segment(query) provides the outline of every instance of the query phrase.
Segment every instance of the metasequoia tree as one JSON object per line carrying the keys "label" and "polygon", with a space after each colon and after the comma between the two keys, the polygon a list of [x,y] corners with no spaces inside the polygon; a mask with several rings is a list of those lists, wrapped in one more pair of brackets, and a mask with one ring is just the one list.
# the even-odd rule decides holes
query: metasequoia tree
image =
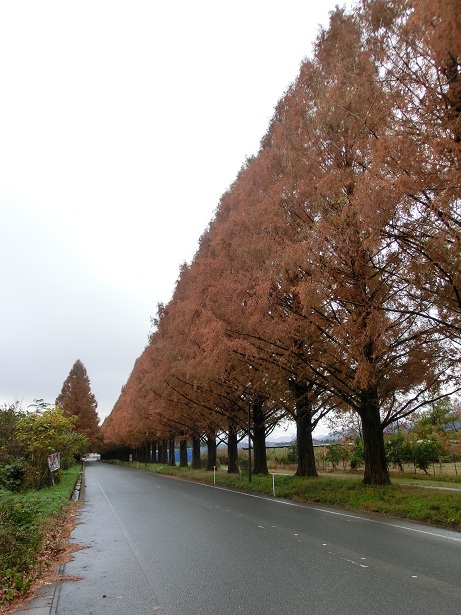
{"label": "metasequoia tree", "polygon": [[[325,388],[322,378],[308,367],[308,357],[313,357],[314,349],[308,344],[307,339],[299,336],[290,339],[287,335],[286,317],[280,322],[286,325],[284,335],[277,335],[273,329],[256,329],[246,336],[251,339],[252,345],[260,351],[258,356],[263,365],[271,364],[275,369],[279,385],[275,388],[280,392],[277,401],[285,410],[286,415],[294,421],[296,426],[297,465],[296,475],[301,476],[317,476],[317,472],[313,441],[313,431],[320,421],[326,417],[331,410],[337,407],[339,402],[332,393]],[[303,326],[303,333],[307,332]]]}
{"label": "metasequoia tree", "polygon": [[208,448],[208,470],[216,465],[216,439],[228,441],[230,463],[227,471],[237,472],[237,433],[240,426],[239,419],[238,394],[235,398],[234,386],[231,379],[232,369],[225,361],[225,345],[221,343],[218,324],[206,308],[204,298],[206,291],[204,280],[197,279],[197,261],[191,266],[183,266],[172,300],[169,305],[161,307],[156,322],[157,328],[146,351],[149,357],[149,373],[143,384],[144,388],[152,398],[156,408],[152,420],[161,420],[172,429],[181,432],[183,440],[188,434],[193,442],[193,465],[197,466],[201,460],[194,458],[202,436]]}
{"label": "metasequoia tree", "polygon": [[[253,160],[240,175],[238,184],[232,191],[233,202],[232,215],[227,214],[226,225],[232,224],[232,229],[226,233],[226,253],[231,255],[231,266],[225,277],[233,283],[233,296],[241,297],[227,323],[234,340],[235,350],[241,353],[247,362],[264,375],[268,383],[272,402],[278,410],[278,419],[288,415],[296,422],[298,458],[297,475],[316,476],[312,431],[331,407],[331,395],[327,394],[318,377],[298,358],[303,352],[312,355],[316,352],[317,331],[309,327],[309,323],[292,317],[296,296],[290,271],[290,260],[295,254],[287,254],[287,246],[298,246],[299,233],[292,223],[287,221],[284,200],[292,183],[286,167],[292,168],[286,157],[285,142],[289,139],[286,115],[290,105],[290,92],[281,101],[257,159]],[[277,131],[283,124],[282,139],[278,139]],[[229,237],[234,238],[231,244]]]}
{"label": "metasequoia tree", "polygon": [[207,279],[207,306],[221,329],[224,338],[219,347],[226,347],[227,356],[226,363],[234,365],[232,370],[236,391],[240,390],[239,398],[244,399],[250,413],[250,434],[254,447],[254,473],[267,473],[265,438],[285,414],[283,399],[286,395],[286,379],[280,377],[280,371],[274,362],[269,361],[252,342],[248,333],[251,329],[251,321],[260,321],[268,316],[262,305],[266,300],[266,270],[274,250],[270,229],[261,223],[266,219],[261,213],[267,197],[272,188],[272,183],[268,160],[259,155],[257,159],[249,160],[229,190],[222,198],[209,232],[202,242],[200,257],[202,268],[202,277]]}
{"label": "metasequoia tree", "polygon": [[74,364],[68,376],[64,382],[60,393],[56,400],[56,405],[63,409],[65,416],[75,416],[76,420],[75,427],[76,431],[86,436],[94,449],[101,445],[101,435],[99,425],[99,418],[96,411],[97,405],[97,401],[91,390],[89,378],[85,367],[81,361],[77,360]]}
{"label": "metasequoia tree", "polygon": [[461,160],[461,5],[455,0],[424,0],[418,1],[400,0],[389,5],[376,1],[368,2],[362,16],[364,31],[368,31],[369,45],[373,50],[375,63],[380,66],[380,76],[383,86],[393,100],[392,126],[382,140],[380,151],[380,163],[386,174],[387,190],[400,195],[399,214],[389,231],[401,250],[408,253],[412,265],[407,273],[420,293],[425,296],[432,307],[423,316],[438,320],[450,329],[455,338],[459,338],[461,307],[460,241],[461,237],[461,189],[459,179],[459,171]]}
{"label": "metasequoia tree", "polygon": [[[189,267],[184,266],[177,284],[173,299],[162,316],[158,327],[164,342],[161,364],[152,370],[154,388],[168,405],[168,420],[180,424],[190,433],[195,445],[195,450],[199,449],[200,441],[203,436],[208,448],[208,469],[212,469],[216,464],[216,436],[223,418],[215,403],[213,390],[204,374],[195,368],[203,362],[203,350],[201,336],[198,330],[201,316],[201,305],[194,300],[195,266]],[[199,459],[193,459],[195,467],[200,463]]]}
{"label": "metasequoia tree", "polygon": [[[303,306],[298,316],[307,320],[320,333],[323,349],[312,356],[299,356],[324,382],[324,386],[361,416],[365,452],[365,483],[384,484],[389,482],[382,430],[386,424],[412,411],[430,395],[435,394],[447,371],[446,355],[443,351],[444,339],[435,328],[416,315],[399,314],[398,303],[412,296],[409,288],[393,286],[393,281],[406,279],[400,273],[407,263],[383,235],[383,230],[395,214],[395,200],[384,201],[375,187],[375,150],[381,134],[386,132],[391,102],[379,86],[377,70],[368,53],[361,45],[360,29],[352,16],[338,10],[332,16],[329,29],[319,36],[314,63],[305,63],[293,93],[302,112],[288,118],[303,129],[289,132],[297,137],[286,145],[294,184],[283,203],[290,223],[299,228],[299,239],[288,262],[293,288]],[[304,174],[309,180],[296,181]]]}
{"label": "metasequoia tree", "polygon": [[[232,288],[227,277],[223,273],[221,257],[211,239],[203,238],[200,251],[194,264],[199,273],[188,297],[187,305],[180,313],[182,319],[193,310],[192,319],[186,320],[187,334],[192,343],[191,352],[187,357],[182,357],[183,368],[189,370],[186,378],[196,391],[200,394],[202,407],[206,406],[209,416],[208,429],[215,429],[217,435],[225,433],[229,455],[229,471],[237,471],[237,445],[247,428],[247,405],[250,404],[252,419],[252,436],[255,450],[254,461],[254,473],[267,473],[267,463],[265,455],[265,438],[271,427],[269,418],[273,416],[273,409],[268,408],[268,397],[262,374],[257,374],[248,361],[236,351],[226,334],[229,316],[223,317],[228,305],[235,304],[235,296],[229,301],[228,296],[232,297]],[[209,258],[210,250],[214,258]],[[173,327],[177,333],[179,327]]]}
{"label": "metasequoia tree", "polygon": [[142,390],[142,383],[147,374],[145,352],[136,360],[131,373],[111,413],[102,424],[102,430],[106,449],[120,451],[123,457],[129,450],[144,451],[146,460],[150,459],[150,450],[154,456],[157,444],[165,434],[159,434],[148,419],[148,404]]}
{"label": "metasequoia tree", "polygon": [[[339,204],[348,196],[341,191],[351,189],[349,168],[354,172],[346,154],[341,154],[341,138],[350,152],[355,137],[349,123],[343,130],[341,117],[322,118],[323,105],[330,105],[330,94],[335,93],[338,99],[338,114],[341,110],[340,96],[346,91],[339,92],[342,75],[334,80],[333,65],[329,77],[333,84],[327,93],[322,86],[329,81],[319,67],[308,64],[290,95],[289,104],[279,105],[278,114],[257,161],[253,161],[239,178],[238,190],[232,189],[233,206],[222,202],[217,218],[220,225],[221,242],[226,248],[218,251],[227,255],[226,282],[232,277],[234,284],[233,301],[230,306],[234,314],[221,317],[241,337],[269,343],[269,350],[251,359],[254,364],[263,360],[276,366],[277,348],[290,353],[294,360],[284,362],[291,365],[290,376],[280,376],[296,400],[299,436],[311,435],[313,401],[332,389],[330,378],[331,372],[312,350],[312,333],[317,340],[320,331],[324,338],[328,332],[315,321],[311,310],[307,319],[299,288],[306,294],[308,282],[314,294],[321,295],[314,287],[312,273],[315,267],[314,257],[311,270],[307,269],[312,251],[324,252],[323,237],[319,238],[320,248],[311,242],[311,236],[323,214],[325,196],[311,183],[323,181],[325,190],[329,181],[339,196]],[[270,280],[276,302],[284,310],[277,310],[267,305],[268,289],[263,283],[259,288],[251,278],[255,267],[247,264],[252,254],[260,258],[264,255],[263,275]],[[277,320],[283,311],[284,324],[289,324],[283,334],[265,329],[266,322]],[[300,305],[297,337],[293,331],[293,324],[287,316],[296,302]],[[303,456],[310,473],[316,473],[311,443],[303,447],[310,457]],[[248,329],[249,304],[254,306],[264,301],[263,313],[256,307],[253,329]],[[271,245],[256,240],[257,232],[272,240]],[[275,178],[283,177],[283,182],[265,177],[263,173],[268,167]],[[383,446],[380,462],[384,467],[384,477],[376,480],[387,481]],[[274,211],[276,191],[281,204],[280,212]],[[356,133],[363,132],[363,118],[358,118]],[[368,110],[375,101],[369,95],[364,102]],[[255,322],[264,314],[269,317],[260,327]],[[340,29],[342,14],[336,15],[336,30]],[[355,257],[355,244],[350,252],[348,266]],[[292,287],[280,292],[288,279]],[[283,246],[279,253],[275,248],[274,243]],[[312,370],[306,378],[306,363]],[[298,368],[294,374],[294,367],[303,364],[303,372]],[[363,67],[355,66],[358,75]],[[307,392],[312,392],[309,404]],[[354,51],[348,55],[352,62]],[[368,138],[369,130],[366,126],[365,133]],[[354,93],[348,92],[350,101]],[[236,248],[236,237],[240,245]],[[264,326],[264,334],[259,333]]]}

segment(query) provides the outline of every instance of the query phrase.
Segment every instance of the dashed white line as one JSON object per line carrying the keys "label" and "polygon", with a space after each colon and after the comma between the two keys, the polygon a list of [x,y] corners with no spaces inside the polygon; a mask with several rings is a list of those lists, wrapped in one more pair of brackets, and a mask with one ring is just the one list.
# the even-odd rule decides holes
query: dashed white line
{"label": "dashed white line", "polygon": [[351,563],[355,565],[357,565],[363,568],[368,568],[369,566],[362,564],[346,558],[339,558],[342,559],[344,561]]}

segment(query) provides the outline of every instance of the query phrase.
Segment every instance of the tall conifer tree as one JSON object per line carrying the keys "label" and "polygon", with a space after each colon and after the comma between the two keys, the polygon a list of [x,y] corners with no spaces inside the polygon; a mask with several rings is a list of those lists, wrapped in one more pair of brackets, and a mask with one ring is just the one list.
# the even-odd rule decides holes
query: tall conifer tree
{"label": "tall conifer tree", "polygon": [[93,449],[101,443],[101,435],[99,425],[99,418],[96,411],[97,406],[97,402],[95,397],[91,390],[89,378],[85,367],[81,361],[77,360],[74,364],[68,376],[63,384],[61,392],[56,400],[56,405],[62,408],[66,416],[77,416],[75,430],[89,438]]}

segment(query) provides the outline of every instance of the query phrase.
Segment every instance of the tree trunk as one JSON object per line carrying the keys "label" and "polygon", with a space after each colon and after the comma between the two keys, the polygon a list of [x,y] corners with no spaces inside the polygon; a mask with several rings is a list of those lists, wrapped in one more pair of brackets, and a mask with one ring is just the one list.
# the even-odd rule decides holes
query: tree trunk
{"label": "tree trunk", "polygon": [[312,433],[312,416],[310,404],[303,401],[297,404],[296,422],[297,434],[297,455],[298,459],[296,475],[308,477],[318,477],[316,466]]}
{"label": "tree trunk", "polygon": [[201,469],[201,465],[200,444],[200,437],[198,436],[193,436],[192,439],[192,468],[195,469]]}
{"label": "tree trunk", "polygon": [[299,380],[289,379],[289,387],[295,399],[296,416],[295,414],[297,434],[297,476],[318,477],[315,460],[312,433],[312,406],[309,400],[309,392],[313,387],[306,381]]}
{"label": "tree trunk", "polygon": [[207,450],[208,454],[207,465],[207,470],[212,470],[216,467],[217,461],[217,454],[216,437],[213,435],[207,435]]}
{"label": "tree trunk", "polygon": [[254,474],[268,474],[266,447],[265,424],[262,400],[256,400],[253,404],[252,411],[253,409],[253,462],[254,460],[253,471]]}
{"label": "tree trunk", "polygon": [[157,463],[157,443],[154,439],[152,442],[152,463]]}
{"label": "tree trunk", "polygon": [[379,405],[377,401],[377,393],[375,389],[367,389],[362,392],[361,399],[361,406],[359,413],[362,423],[362,428],[364,447],[364,455],[365,465],[364,478],[363,483],[371,485],[387,485],[391,482],[385,453],[384,440],[379,411]]}
{"label": "tree trunk", "polygon": [[168,464],[167,453],[168,448],[167,444],[168,440],[166,439],[162,439],[159,444],[159,463],[164,464]]}
{"label": "tree trunk", "polygon": [[228,445],[228,473],[238,473],[238,447],[237,434],[234,425],[229,424]]}
{"label": "tree trunk", "polygon": [[188,467],[187,448],[187,439],[184,439],[180,440],[180,467]]}
{"label": "tree trunk", "polygon": [[175,438],[170,436],[169,441],[169,464],[170,466],[174,466],[176,465],[175,454]]}

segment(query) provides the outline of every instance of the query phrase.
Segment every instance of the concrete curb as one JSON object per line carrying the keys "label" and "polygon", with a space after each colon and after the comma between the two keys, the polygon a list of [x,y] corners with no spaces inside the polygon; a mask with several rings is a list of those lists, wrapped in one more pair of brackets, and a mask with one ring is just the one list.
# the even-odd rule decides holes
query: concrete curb
{"label": "concrete curb", "polygon": [[84,465],[82,469],[83,470],[79,473],[79,477],[75,485],[73,492],[71,496],[72,501],[78,501],[80,497],[80,494],[82,486],[84,469]]}

